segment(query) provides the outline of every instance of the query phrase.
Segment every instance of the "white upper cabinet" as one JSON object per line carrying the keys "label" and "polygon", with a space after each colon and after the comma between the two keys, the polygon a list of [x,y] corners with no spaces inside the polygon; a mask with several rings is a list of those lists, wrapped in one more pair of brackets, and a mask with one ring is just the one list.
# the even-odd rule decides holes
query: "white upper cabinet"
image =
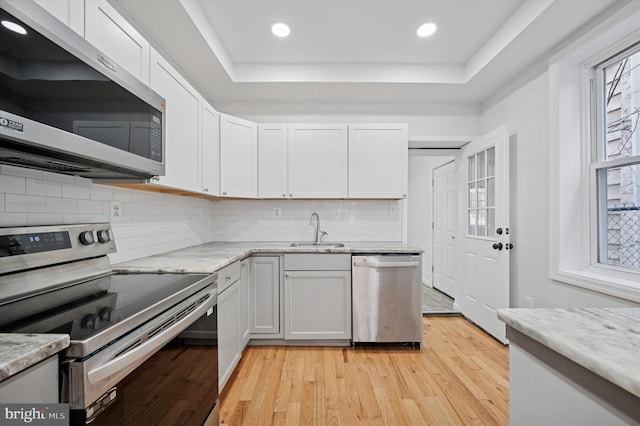
{"label": "white upper cabinet", "polygon": [[84,37],[85,29],[85,7],[84,0],[35,0],[36,3],[42,7],[59,20],[79,34]]}
{"label": "white upper cabinet", "polygon": [[165,112],[165,159],[166,165],[165,176],[160,177],[158,183],[164,186],[190,191],[201,192],[201,157],[200,134],[201,96],[162,56],[152,49],[151,53],[150,88],[165,98],[166,103]]}
{"label": "white upper cabinet", "polygon": [[105,0],[86,0],[85,5],[85,38],[110,59],[120,66],[124,67],[127,71],[145,83],[149,85],[149,72],[150,44]]}
{"label": "white upper cabinet", "polygon": [[348,168],[347,159],[347,124],[290,124],[288,128],[288,182],[289,196],[295,198],[347,198],[347,172]]}
{"label": "white upper cabinet", "polygon": [[203,100],[202,115],[202,156],[201,160],[202,166],[202,191],[209,195],[215,196],[220,195],[220,150],[219,113],[207,102]]}
{"label": "white upper cabinet", "polygon": [[349,198],[405,198],[407,193],[408,165],[408,126],[404,124],[349,124]]}
{"label": "white upper cabinet", "polygon": [[287,124],[260,124],[258,128],[258,196],[261,198],[286,198],[288,193],[287,188]]}
{"label": "white upper cabinet", "polygon": [[227,197],[257,198],[257,124],[249,121],[221,113],[220,118],[220,185],[221,195]]}

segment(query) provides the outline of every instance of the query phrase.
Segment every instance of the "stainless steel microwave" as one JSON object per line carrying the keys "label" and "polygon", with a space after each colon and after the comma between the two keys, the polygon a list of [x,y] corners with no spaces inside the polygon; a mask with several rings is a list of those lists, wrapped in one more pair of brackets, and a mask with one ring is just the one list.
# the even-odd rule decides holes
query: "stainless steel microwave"
{"label": "stainless steel microwave", "polygon": [[165,167],[164,148],[164,99],[34,2],[30,0],[0,0],[0,163],[98,179],[138,180],[164,174]]}

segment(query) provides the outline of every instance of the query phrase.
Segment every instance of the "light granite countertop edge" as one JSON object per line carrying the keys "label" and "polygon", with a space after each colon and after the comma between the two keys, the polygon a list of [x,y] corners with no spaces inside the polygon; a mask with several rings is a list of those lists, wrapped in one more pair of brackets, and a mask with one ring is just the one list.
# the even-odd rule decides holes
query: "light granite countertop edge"
{"label": "light granite countertop edge", "polygon": [[5,380],[23,371],[45,359],[52,356],[68,347],[70,343],[69,335],[63,334],[31,334],[9,333],[0,333],[0,382]]}

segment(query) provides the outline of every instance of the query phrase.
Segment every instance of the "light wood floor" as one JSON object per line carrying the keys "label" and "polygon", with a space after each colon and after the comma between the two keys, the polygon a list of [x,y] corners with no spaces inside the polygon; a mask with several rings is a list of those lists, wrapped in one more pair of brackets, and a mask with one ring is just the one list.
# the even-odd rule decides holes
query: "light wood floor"
{"label": "light wood floor", "polygon": [[508,368],[508,349],[462,317],[423,317],[424,350],[420,351],[414,349],[369,347],[343,348],[283,347],[248,347],[243,354],[242,360],[221,396],[220,423],[226,425],[423,425],[455,425],[460,424],[507,425],[509,385]]}

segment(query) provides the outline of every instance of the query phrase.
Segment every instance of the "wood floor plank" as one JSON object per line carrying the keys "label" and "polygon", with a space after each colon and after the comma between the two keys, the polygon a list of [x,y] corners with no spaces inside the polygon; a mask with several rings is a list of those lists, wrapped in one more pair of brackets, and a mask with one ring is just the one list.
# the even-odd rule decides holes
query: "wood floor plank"
{"label": "wood floor plank", "polygon": [[508,349],[462,317],[423,317],[424,349],[420,351],[399,346],[359,345],[353,348],[319,347],[247,347],[236,372],[232,375],[221,398],[220,423],[231,425],[414,425],[423,424],[446,425],[508,425],[508,398],[509,392]]}

